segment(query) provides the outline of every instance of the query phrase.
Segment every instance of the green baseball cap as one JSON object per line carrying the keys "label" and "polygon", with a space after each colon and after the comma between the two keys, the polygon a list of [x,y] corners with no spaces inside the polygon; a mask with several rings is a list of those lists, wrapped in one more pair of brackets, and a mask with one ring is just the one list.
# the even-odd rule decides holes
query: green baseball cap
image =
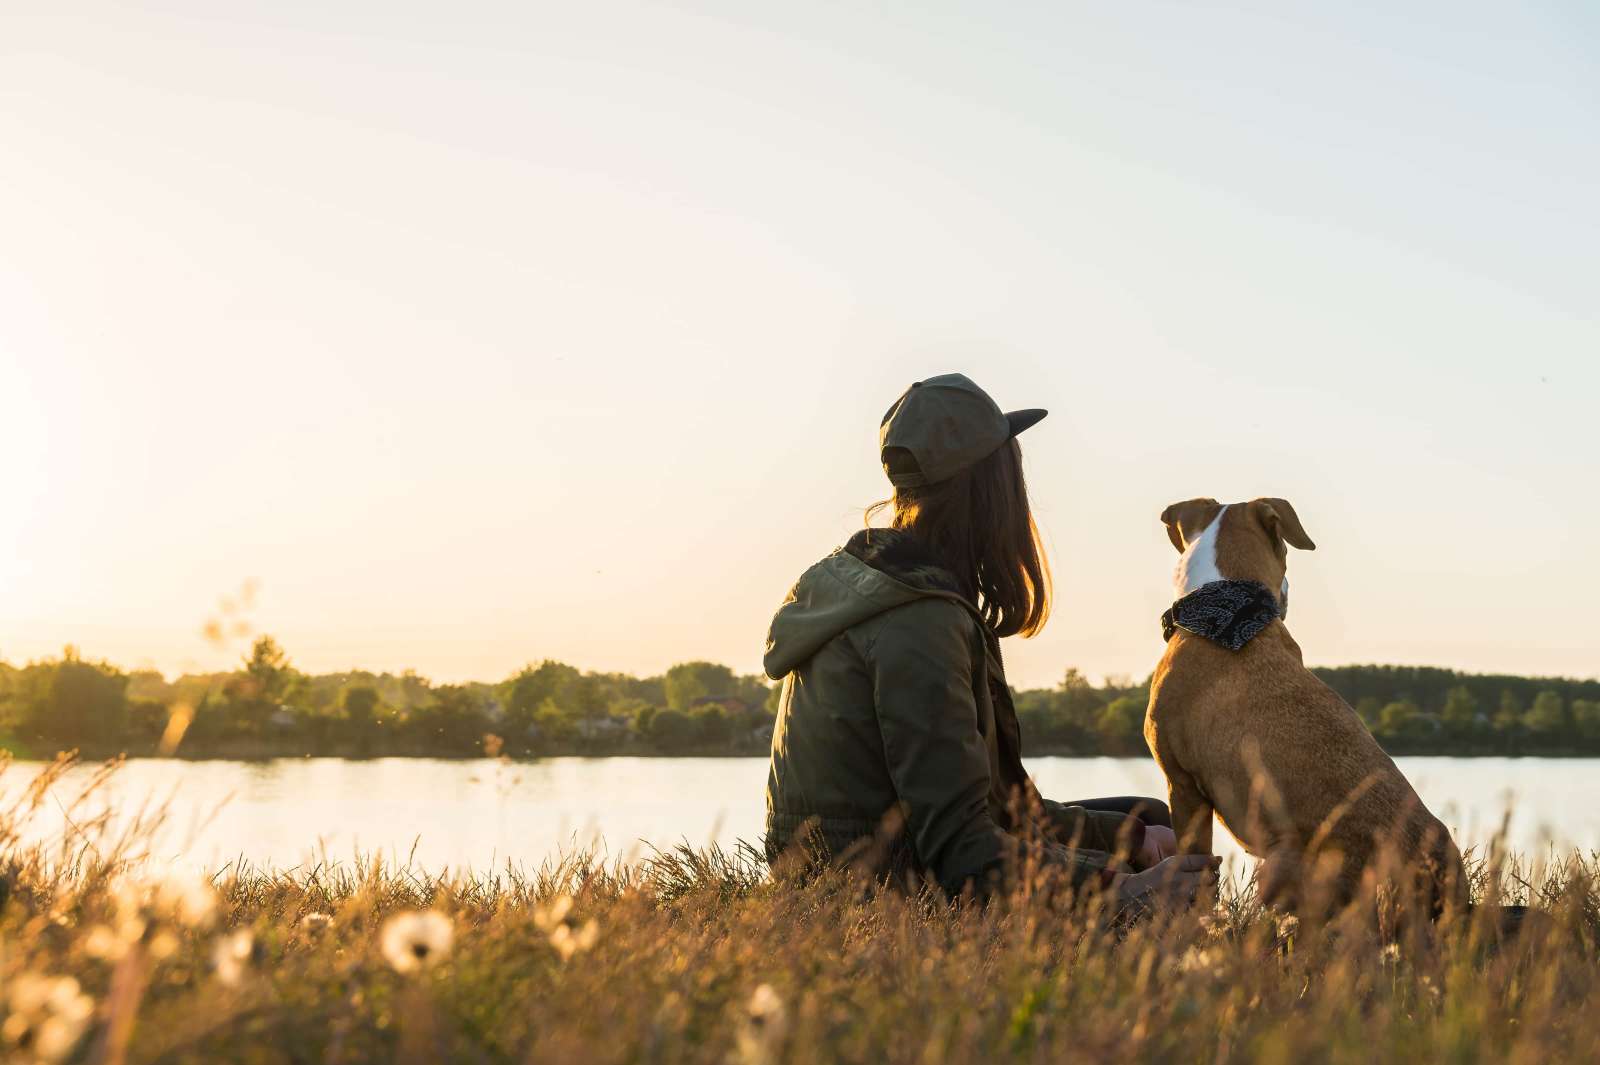
{"label": "green baseball cap", "polygon": [[[1015,436],[1046,416],[1047,410],[1033,408],[1004,413],[991,397],[965,375],[953,372],[913,383],[886,412],[880,426],[880,454],[890,481],[895,487],[916,487],[939,483],[983,460]],[[898,463],[891,469],[889,449],[903,449],[914,460],[914,469]]]}

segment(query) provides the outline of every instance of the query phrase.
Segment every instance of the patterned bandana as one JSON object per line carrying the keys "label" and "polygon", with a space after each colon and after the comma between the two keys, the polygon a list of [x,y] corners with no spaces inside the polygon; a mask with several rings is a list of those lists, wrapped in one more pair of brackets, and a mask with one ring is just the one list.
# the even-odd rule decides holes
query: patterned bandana
{"label": "patterned bandana", "polygon": [[1211,640],[1233,651],[1238,651],[1282,614],[1276,599],[1266,586],[1254,581],[1222,580],[1208,583],[1177,601],[1161,616],[1164,640],[1170,641],[1179,628]]}

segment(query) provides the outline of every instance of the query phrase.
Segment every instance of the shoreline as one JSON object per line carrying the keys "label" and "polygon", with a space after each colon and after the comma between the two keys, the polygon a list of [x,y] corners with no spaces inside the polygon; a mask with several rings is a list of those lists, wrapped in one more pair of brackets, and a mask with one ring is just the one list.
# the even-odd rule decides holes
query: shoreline
{"label": "shoreline", "polygon": [[[333,760],[353,762],[405,759],[457,762],[503,761],[515,764],[530,764],[553,759],[577,758],[595,761],[614,758],[675,759],[747,759],[768,757],[768,750],[689,749],[674,751],[643,749],[558,749],[531,754],[490,756],[484,753],[389,751],[360,753],[348,751],[310,752],[243,750],[215,750],[202,753],[178,752],[167,756],[153,750],[106,750],[84,749],[47,755],[0,745],[0,755],[15,763],[48,763],[69,752],[84,764],[97,764],[119,759],[144,761],[265,763],[279,761]],[[1537,750],[1512,753],[1491,751],[1385,750],[1393,758],[1444,758],[1465,761],[1483,759],[1517,760],[1600,759],[1600,753],[1568,750]],[[1060,748],[1046,748],[1023,753],[1025,759],[1053,758],[1083,760],[1104,759],[1145,761],[1152,757],[1147,753],[1119,752],[1086,752]]]}

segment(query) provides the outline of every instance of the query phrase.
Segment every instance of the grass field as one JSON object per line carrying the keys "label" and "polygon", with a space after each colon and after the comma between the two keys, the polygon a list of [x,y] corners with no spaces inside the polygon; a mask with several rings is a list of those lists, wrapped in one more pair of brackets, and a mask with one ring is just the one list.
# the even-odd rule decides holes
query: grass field
{"label": "grass field", "polygon": [[1248,889],[1227,889],[1214,908],[1119,923],[1102,905],[1048,901],[1024,888],[985,909],[862,889],[846,882],[779,885],[753,855],[679,851],[635,867],[603,866],[581,856],[462,879],[363,862],[283,872],[229,867],[208,880],[174,875],[141,859],[139,830],[112,840],[97,822],[48,849],[22,848],[16,834],[43,786],[0,817],[4,902],[0,918],[6,1060],[137,1062],[1048,1062],[1593,1061],[1600,1053],[1600,898],[1593,855],[1544,864],[1474,862],[1475,894],[1537,901],[1550,915],[1507,942],[1493,934],[1492,910],[1383,942],[1357,924],[1310,929],[1262,911]]}

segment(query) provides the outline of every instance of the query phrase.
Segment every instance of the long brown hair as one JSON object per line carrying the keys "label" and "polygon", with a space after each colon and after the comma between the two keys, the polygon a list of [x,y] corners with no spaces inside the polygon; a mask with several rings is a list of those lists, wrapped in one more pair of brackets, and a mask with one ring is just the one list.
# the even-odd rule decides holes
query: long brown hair
{"label": "long brown hair", "polygon": [[[1037,634],[1048,620],[1051,602],[1050,570],[1028,502],[1019,446],[1014,437],[986,458],[948,479],[929,486],[897,488],[893,497],[873,505],[867,512],[868,523],[883,509],[892,507],[891,527],[907,531],[956,577],[964,592],[976,604],[988,625],[1000,636]],[[883,457],[891,468],[914,463],[908,451],[890,448]]]}

